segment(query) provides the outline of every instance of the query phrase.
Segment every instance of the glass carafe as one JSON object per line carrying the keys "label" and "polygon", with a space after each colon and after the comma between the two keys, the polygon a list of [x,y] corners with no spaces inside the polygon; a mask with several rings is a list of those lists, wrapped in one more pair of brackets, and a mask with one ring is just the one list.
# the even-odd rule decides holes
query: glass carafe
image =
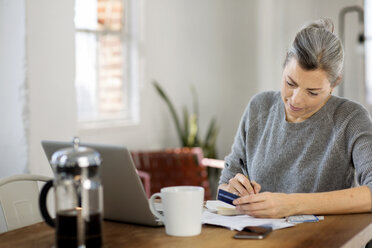
{"label": "glass carafe", "polygon": [[[102,199],[102,188],[100,180],[100,169],[101,159],[99,153],[87,147],[83,147],[79,146],[79,138],[74,138],[72,147],[56,151],[52,157],[51,162],[55,176],[55,179],[45,184],[41,192],[40,199],[40,207],[42,215],[48,224],[56,228],[56,247],[85,247],[89,248],[102,246],[102,216],[103,212]],[[56,217],[55,222],[50,216],[46,207],[46,197],[47,193],[52,186],[54,188]]]}

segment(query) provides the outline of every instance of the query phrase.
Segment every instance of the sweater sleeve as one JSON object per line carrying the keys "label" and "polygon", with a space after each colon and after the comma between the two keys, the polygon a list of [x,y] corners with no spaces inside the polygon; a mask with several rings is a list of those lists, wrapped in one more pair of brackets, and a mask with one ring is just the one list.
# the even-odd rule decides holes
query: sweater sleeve
{"label": "sweater sleeve", "polygon": [[232,178],[238,173],[243,173],[241,166],[242,161],[245,165],[246,157],[246,129],[247,125],[249,125],[249,114],[250,110],[249,109],[251,104],[248,105],[241,119],[232,147],[231,153],[225,157],[225,166],[222,171],[220,179],[219,184],[227,184],[231,178]]}
{"label": "sweater sleeve", "polygon": [[372,196],[372,122],[369,114],[367,110],[362,108],[356,111],[355,114],[348,124],[347,128],[346,133],[349,138],[348,147],[351,151],[352,159],[355,169],[355,174],[358,184],[368,186],[371,192],[371,198]]}

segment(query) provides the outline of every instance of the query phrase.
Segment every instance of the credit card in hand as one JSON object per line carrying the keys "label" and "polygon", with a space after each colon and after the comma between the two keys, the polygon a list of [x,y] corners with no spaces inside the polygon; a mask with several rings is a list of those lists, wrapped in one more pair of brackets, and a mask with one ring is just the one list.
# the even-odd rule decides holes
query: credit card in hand
{"label": "credit card in hand", "polygon": [[233,203],[233,199],[234,200],[240,197],[240,196],[234,194],[221,189],[218,190],[218,195],[217,199],[224,202],[229,204],[235,206]]}

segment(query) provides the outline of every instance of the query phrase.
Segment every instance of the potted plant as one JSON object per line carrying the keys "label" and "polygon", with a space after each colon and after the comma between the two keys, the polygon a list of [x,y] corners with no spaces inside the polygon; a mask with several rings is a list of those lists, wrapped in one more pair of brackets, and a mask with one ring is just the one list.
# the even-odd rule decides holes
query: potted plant
{"label": "potted plant", "polygon": [[192,96],[193,100],[193,111],[190,113],[187,107],[183,106],[182,110],[183,120],[182,124],[173,104],[168,96],[162,88],[158,82],[154,81],[153,84],[156,90],[161,97],[166,103],[168,108],[169,109],[177,131],[178,136],[181,146],[186,147],[201,147],[203,151],[205,157],[212,158],[217,158],[216,147],[216,141],[218,132],[218,128],[216,124],[216,118],[214,117],[210,122],[204,139],[200,139],[199,132],[199,128],[198,119],[199,121],[198,101],[196,91],[194,87],[191,87]]}

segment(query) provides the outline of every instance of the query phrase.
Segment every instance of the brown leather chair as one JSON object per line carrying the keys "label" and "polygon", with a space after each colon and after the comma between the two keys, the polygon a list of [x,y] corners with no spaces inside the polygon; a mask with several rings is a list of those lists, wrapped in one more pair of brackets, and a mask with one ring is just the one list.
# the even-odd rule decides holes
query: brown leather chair
{"label": "brown leather chair", "polygon": [[151,194],[159,192],[161,188],[169,186],[189,185],[194,186],[202,186],[205,190],[205,198],[206,200],[211,198],[210,184],[209,185],[207,170],[206,166],[221,168],[225,165],[223,160],[207,159],[203,157],[203,153],[201,148],[178,148],[176,149],[169,149],[157,151],[132,151],[132,156],[135,164],[138,170],[146,172],[150,175]]}

